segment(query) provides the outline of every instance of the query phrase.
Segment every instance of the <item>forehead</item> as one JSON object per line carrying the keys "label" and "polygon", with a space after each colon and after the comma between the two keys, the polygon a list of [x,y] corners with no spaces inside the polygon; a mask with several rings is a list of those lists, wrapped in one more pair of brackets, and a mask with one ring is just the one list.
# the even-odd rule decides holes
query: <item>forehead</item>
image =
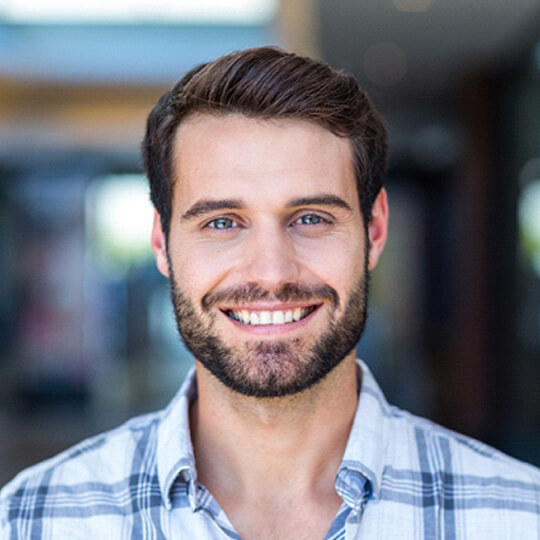
{"label": "forehead", "polygon": [[238,198],[244,200],[248,206],[260,204],[281,204],[290,199],[322,193],[333,194],[343,198],[353,207],[358,207],[358,195],[354,173],[352,148],[349,140],[335,135],[329,131],[311,122],[293,119],[256,119],[234,114],[222,115],[197,114],[189,118],[180,125],[175,138],[173,149],[173,161],[176,180],[174,188],[174,205],[182,209],[202,198]]}

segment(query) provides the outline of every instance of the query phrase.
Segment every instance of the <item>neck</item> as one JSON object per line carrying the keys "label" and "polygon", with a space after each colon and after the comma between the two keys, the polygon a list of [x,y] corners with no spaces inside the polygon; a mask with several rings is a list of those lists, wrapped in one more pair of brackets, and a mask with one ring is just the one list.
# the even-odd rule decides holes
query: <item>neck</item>
{"label": "neck", "polygon": [[253,398],[240,395],[227,389],[197,362],[197,375],[199,398],[190,411],[191,428],[199,479],[218,499],[261,498],[283,497],[287,491],[299,495],[334,493],[334,480],[345,449],[357,405],[356,366],[352,353],[320,382],[312,388],[296,395],[280,398]]}

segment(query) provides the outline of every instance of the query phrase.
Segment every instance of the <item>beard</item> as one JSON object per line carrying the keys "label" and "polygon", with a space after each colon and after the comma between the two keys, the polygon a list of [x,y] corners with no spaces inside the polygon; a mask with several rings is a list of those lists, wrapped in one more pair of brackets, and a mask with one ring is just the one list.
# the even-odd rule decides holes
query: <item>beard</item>
{"label": "beard", "polygon": [[[329,373],[355,348],[363,332],[367,317],[367,304],[369,284],[368,257],[366,248],[363,271],[354,284],[341,317],[336,318],[336,312],[341,302],[337,291],[328,285],[310,286],[286,284],[278,291],[271,293],[253,284],[249,284],[205,295],[201,301],[201,314],[197,313],[194,304],[179,287],[169,257],[169,286],[178,330],[185,345],[200,363],[228,388],[246,396],[262,398],[289,396],[305,391],[322,380]],[[219,302],[242,304],[258,301],[301,302],[319,303],[326,299],[331,307],[327,329],[311,345],[300,338],[277,339],[270,342],[266,340],[249,339],[239,346],[228,345],[217,333],[214,328],[217,311],[210,309]]]}

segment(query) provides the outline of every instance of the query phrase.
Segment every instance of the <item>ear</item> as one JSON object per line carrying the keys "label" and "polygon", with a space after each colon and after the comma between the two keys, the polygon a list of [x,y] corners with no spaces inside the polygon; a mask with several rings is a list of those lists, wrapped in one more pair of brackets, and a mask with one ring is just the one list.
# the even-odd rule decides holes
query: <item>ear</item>
{"label": "ear", "polygon": [[157,210],[154,210],[154,219],[151,240],[151,244],[156,260],[158,270],[165,276],[169,278],[169,266],[167,254],[167,249],[166,238],[161,226],[161,218]]}
{"label": "ear", "polygon": [[379,193],[374,203],[372,210],[372,217],[368,227],[368,231],[370,243],[369,258],[368,267],[370,271],[375,267],[386,243],[388,227],[388,212],[387,195],[384,187]]}

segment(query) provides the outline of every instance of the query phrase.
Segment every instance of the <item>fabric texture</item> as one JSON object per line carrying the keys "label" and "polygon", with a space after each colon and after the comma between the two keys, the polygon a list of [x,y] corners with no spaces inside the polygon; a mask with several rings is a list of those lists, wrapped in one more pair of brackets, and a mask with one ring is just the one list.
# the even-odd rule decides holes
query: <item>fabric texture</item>
{"label": "fabric texture", "polygon": [[[326,538],[334,540],[429,539],[540,539],[540,470],[513,459],[479,442],[455,433],[389,405],[367,367],[359,361],[359,402],[346,450],[335,481],[336,490],[343,503]],[[55,457],[22,472],[0,491],[0,538],[42,540],[106,538],[117,539],[213,539],[240,538],[212,495],[198,482],[189,430],[188,415],[189,404],[196,396],[196,384],[193,370],[169,406],[162,411],[133,419],[116,429],[85,441]]]}

